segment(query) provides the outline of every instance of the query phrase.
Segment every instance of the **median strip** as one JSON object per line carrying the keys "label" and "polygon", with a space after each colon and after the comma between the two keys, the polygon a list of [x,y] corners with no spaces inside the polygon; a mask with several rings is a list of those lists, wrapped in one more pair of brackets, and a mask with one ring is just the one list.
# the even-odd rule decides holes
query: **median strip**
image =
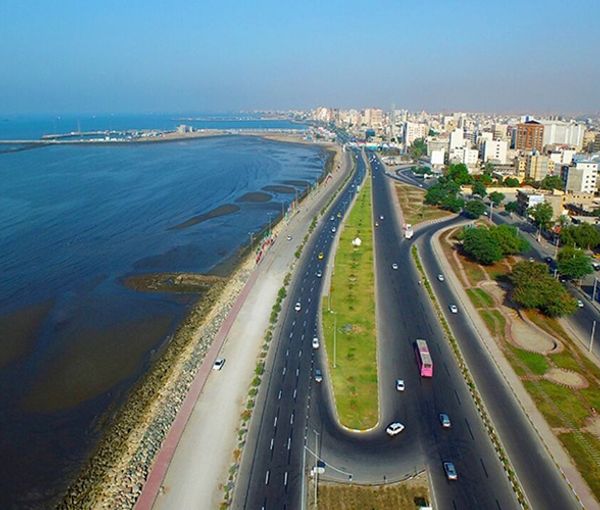
{"label": "median strip", "polygon": [[367,177],[342,228],[333,265],[329,295],[322,297],[322,324],[326,347],[329,370],[338,417],[342,425],[350,429],[365,430],[374,427],[378,422],[377,354],[374,289],[375,285],[374,269],[371,183]]}

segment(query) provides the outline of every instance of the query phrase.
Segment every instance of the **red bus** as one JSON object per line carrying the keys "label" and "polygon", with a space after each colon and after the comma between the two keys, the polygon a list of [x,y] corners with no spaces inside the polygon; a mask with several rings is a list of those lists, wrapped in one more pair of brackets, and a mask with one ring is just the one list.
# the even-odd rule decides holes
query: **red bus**
{"label": "red bus", "polygon": [[429,349],[426,341],[421,339],[416,339],[416,355],[420,373],[421,377],[433,377],[433,364]]}

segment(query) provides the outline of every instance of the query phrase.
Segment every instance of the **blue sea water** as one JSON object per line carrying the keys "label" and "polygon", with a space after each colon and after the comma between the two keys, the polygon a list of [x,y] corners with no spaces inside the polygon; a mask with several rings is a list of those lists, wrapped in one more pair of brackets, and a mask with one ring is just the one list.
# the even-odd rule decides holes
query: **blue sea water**
{"label": "blue sea water", "polygon": [[[317,147],[277,143],[253,137],[224,136],[168,143],[89,146],[53,146],[0,154],[0,339],[3,349],[0,359],[0,507],[26,506],[44,508],[72,479],[102,433],[101,415],[121,403],[123,398],[148,367],[154,353],[163,346],[189,308],[190,298],[166,294],[137,292],[122,285],[124,275],[164,272],[207,272],[232,257],[249,242],[249,232],[258,232],[294,198],[292,194],[271,193],[269,202],[236,201],[245,194],[292,181],[300,192],[322,174],[326,154]],[[239,211],[179,229],[173,227],[224,204],[237,204]],[[22,129],[40,133],[37,126]]]}

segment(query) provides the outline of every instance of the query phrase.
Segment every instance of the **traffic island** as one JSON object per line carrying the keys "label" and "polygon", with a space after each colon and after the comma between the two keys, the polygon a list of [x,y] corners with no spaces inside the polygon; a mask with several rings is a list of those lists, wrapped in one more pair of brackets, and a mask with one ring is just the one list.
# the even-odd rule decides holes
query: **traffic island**
{"label": "traffic island", "polygon": [[367,177],[342,228],[333,263],[329,294],[322,298],[322,325],[329,371],[338,418],[343,426],[356,430],[366,430],[378,425],[378,387],[376,329],[374,292],[375,288],[373,245],[372,205],[371,183]]}

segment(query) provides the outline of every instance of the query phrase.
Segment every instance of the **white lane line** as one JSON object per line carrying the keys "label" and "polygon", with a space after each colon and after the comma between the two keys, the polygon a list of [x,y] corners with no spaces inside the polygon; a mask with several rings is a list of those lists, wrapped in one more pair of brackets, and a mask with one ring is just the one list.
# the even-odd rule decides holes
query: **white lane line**
{"label": "white lane line", "polygon": [[296,376],[299,376],[299,368],[297,368],[296,371]]}
{"label": "white lane line", "polygon": [[277,419],[278,419],[276,415],[274,419],[274,425],[272,426],[276,427],[277,425]]}
{"label": "white lane line", "polygon": [[292,425],[294,420],[294,413],[293,411],[290,417],[290,425]]}
{"label": "white lane line", "polygon": [[267,470],[265,478],[265,485],[268,485],[270,476],[270,470]]}
{"label": "white lane line", "polygon": [[270,450],[273,450],[274,444],[274,438],[272,438],[270,444]]}
{"label": "white lane line", "polygon": [[309,296],[308,298],[308,303],[312,302],[311,301],[311,299]]}
{"label": "white lane line", "polygon": [[284,366],[282,370],[282,375],[285,375],[286,371],[286,367]]}
{"label": "white lane line", "polygon": [[284,474],[284,486],[286,486],[287,488],[288,478],[288,473],[287,470]]}
{"label": "white lane line", "polygon": [[302,333],[301,338],[301,340],[304,340],[305,335],[306,334]]}
{"label": "white lane line", "polygon": [[294,331],[290,332],[289,336],[290,340],[293,336],[293,332]]}
{"label": "white lane line", "polygon": [[291,448],[291,437],[288,438],[287,446],[287,450],[290,450]]}
{"label": "white lane line", "polygon": [[278,396],[278,400],[280,400],[282,396],[282,390],[279,390]]}
{"label": "white lane line", "polygon": [[300,349],[298,355],[299,359],[302,355],[302,349]]}
{"label": "white lane line", "polygon": [[306,319],[303,323],[303,326],[306,327],[307,323]]}
{"label": "white lane line", "polygon": [[292,325],[292,327],[294,327],[296,322],[297,321],[293,320]]}
{"label": "white lane line", "polygon": [[293,395],[293,399],[296,400],[297,393],[297,389],[294,389]]}
{"label": "white lane line", "polygon": [[289,355],[289,349],[287,349],[286,352],[286,357],[290,356]]}

